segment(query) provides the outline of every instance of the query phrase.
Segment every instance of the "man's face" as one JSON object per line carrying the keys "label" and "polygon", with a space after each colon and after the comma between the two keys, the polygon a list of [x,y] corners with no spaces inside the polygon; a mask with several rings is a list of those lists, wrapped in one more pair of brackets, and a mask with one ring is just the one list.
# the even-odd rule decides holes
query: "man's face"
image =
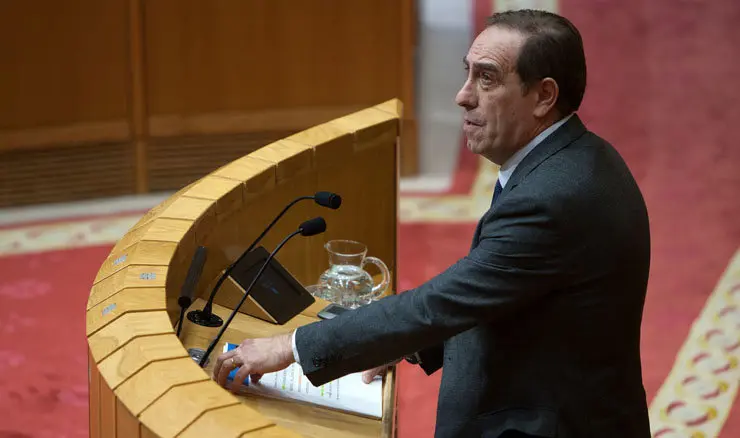
{"label": "man's face", "polygon": [[534,92],[523,95],[521,81],[515,70],[518,54],[526,38],[518,32],[494,26],[486,29],[473,42],[464,60],[465,67],[468,72],[465,83],[456,96],[456,103],[465,109],[463,127],[469,149],[474,153],[479,154],[500,165],[532,138],[538,124],[533,113],[537,99]]}

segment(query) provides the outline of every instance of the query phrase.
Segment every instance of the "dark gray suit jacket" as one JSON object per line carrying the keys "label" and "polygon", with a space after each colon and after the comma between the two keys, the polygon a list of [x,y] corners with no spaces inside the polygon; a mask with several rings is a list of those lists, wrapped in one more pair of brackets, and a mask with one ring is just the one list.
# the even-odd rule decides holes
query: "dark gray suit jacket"
{"label": "dark gray suit jacket", "polygon": [[495,204],[481,219],[469,254],[439,275],[415,289],[376,302],[336,318],[300,327],[295,336],[301,366],[314,385],[385,363],[419,351],[423,368],[429,375],[442,367],[435,437],[497,437],[515,431],[542,437],[646,438],[650,436],[640,360],[640,329],[650,261],[649,225],[645,202],[628,168],[612,146],[586,129],[576,115],[543,141],[519,164]]}

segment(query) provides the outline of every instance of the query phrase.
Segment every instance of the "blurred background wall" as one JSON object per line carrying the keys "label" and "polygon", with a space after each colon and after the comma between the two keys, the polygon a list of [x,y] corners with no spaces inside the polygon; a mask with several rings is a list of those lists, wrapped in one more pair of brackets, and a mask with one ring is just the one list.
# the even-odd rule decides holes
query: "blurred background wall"
{"label": "blurred background wall", "polygon": [[405,103],[401,174],[415,175],[419,167],[414,95],[414,49],[417,32],[417,12],[414,0],[22,0],[2,0],[0,8],[0,207],[176,190],[220,166],[283,136],[397,96]]}

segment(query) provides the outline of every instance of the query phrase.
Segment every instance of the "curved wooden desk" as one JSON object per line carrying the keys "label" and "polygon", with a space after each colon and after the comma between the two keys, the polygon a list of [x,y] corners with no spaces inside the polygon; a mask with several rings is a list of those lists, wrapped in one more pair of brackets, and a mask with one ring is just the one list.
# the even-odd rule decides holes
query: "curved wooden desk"
{"label": "curved wooden desk", "polygon": [[[186,187],[147,213],[115,246],[99,270],[87,304],[87,334],[89,349],[91,437],[296,437],[393,437],[395,426],[395,378],[392,369],[385,377],[382,421],[352,415],[306,405],[254,397],[236,397],[210,379],[210,369],[202,370],[188,355],[186,348],[196,346],[204,349],[219,329],[196,326],[186,320],[179,340],[174,331],[179,314],[177,299],[197,245],[207,247],[207,259],[191,309],[201,308],[213,279],[249,245],[271,220],[291,199],[323,189],[340,193],[344,201],[340,210],[327,210],[307,200],[293,207],[261,242],[270,250],[302,221],[321,214],[329,225],[324,235],[292,239],[276,257],[304,285],[314,284],[328,264],[324,243],[329,239],[350,238],[369,244],[369,253],[384,260],[393,274],[391,285],[395,285],[398,187],[398,141],[400,129],[401,103],[395,99],[306,130],[268,145],[221,168]],[[282,333],[315,320],[317,311],[327,304],[319,301],[284,325],[271,324],[239,313],[221,341],[238,343],[244,338]],[[225,317],[241,296],[221,289],[215,301],[214,311]]]}

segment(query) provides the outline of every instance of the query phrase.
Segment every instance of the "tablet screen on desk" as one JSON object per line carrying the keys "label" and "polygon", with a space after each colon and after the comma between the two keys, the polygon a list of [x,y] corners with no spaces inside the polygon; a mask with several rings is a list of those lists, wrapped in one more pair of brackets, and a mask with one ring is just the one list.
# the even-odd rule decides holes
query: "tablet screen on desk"
{"label": "tablet screen on desk", "polygon": [[[315,302],[313,297],[274,257],[249,294],[269,313],[281,323],[290,318]],[[234,267],[231,276],[243,289],[247,290],[269,256],[268,252],[264,247],[260,246],[251,251]]]}

